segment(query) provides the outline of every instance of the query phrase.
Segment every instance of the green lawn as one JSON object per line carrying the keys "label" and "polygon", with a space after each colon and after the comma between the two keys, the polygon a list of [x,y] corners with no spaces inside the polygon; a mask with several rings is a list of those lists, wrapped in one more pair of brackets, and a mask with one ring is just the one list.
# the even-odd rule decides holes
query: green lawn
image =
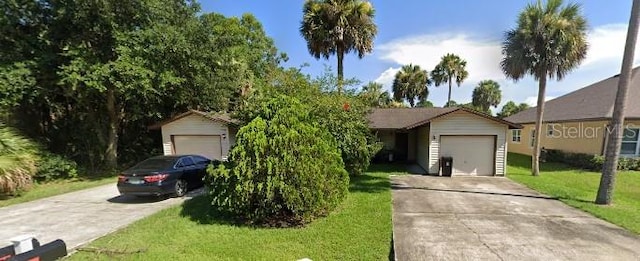
{"label": "green lawn", "polygon": [[0,198],[0,207],[2,207],[14,204],[21,203],[43,198],[88,188],[117,182],[115,177],[100,177],[102,178],[89,179],[81,178],[66,180],[61,180],[38,184],[34,184],[30,190],[20,193],[18,196],[6,198]]}
{"label": "green lawn", "polygon": [[574,169],[560,163],[542,163],[541,168],[541,173],[539,177],[532,177],[530,171],[530,157],[522,155],[509,153],[508,158],[508,177],[513,180],[547,195],[557,197],[568,205],[581,209],[603,219],[640,234],[640,171],[624,171],[618,173],[614,193],[614,205],[604,206],[594,204],[600,178],[600,173]]}
{"label": "green lawn", "polygon": [[[391,220],[391,198],[389,174],[404,172],[388,166],[373,166],[370,173],[352,179],[349,194],[342,204],[329,216],[315,221],[304,228],[287,228],[281,229],[248,227],[229,224],[222,218],[207,216],[208,202],[204,197],[193,198],[180,206],[167,209],[93,242],[89,247],[95,249],[106,250],[101,253],[80,251],[71,256],[71,260],[109,260],[113,259],[140,260],[295,260],[307,257],[313,260],[388,260],[391,248],[392,225]],[[117,254],[112,252],[134,252],[138,250],[145,250],[141,253]]]}

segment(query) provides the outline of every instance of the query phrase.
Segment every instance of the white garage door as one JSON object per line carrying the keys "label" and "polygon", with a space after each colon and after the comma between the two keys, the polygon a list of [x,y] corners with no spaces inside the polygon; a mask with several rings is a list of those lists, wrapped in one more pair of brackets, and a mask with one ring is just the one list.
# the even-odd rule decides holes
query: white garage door
{"label": "white garage door", "polygon": [[221,140],[219,135],[201,135],[197,136],[193,135],[177,135],[173,136],[174,148],[175,154],[195,154],[204,156],[208,158],[213,159],[222,160]]}
{"label": "white garage door", "polygon": [[440,152],[440,156],[449,156],[453,157],[453,175],[470,175],[485,176],[494,175],[495,147],[495,136],[441,136]]}

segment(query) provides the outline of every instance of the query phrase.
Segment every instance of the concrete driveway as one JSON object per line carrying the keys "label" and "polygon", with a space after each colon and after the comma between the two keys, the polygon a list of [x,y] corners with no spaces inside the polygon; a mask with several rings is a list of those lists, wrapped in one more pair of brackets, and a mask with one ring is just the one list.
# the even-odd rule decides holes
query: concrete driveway
{"label": "concrete driveway", "polygon": [[399,260],[640,260],[640,237],[609,223],[566,205],[557,200],[549,198],[505,178],[479,177],[463,177],[447,178],[423,176],[397,176],[392,178],[393,196],[393,225],[395,257]]}
{"label": "concrete driveway", "polygon": [[0,208],[0,246],[10,245],[9,239],[19,235],[28,234],[33,235],[43,244],[56,239],[64,240],[70,250],[116,230],[165,208],[182,203],[185,199],[197,194],[203,190],[192,191],[184,198],[167,198],[163,199],[127,197],[120,196],[115,184],[97,187],[6,207]]}

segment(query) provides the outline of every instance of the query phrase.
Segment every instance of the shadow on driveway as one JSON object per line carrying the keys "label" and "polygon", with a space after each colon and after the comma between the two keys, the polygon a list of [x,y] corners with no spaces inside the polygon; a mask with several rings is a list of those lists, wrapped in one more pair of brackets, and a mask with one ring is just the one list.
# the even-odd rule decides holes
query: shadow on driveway
{"label": "shadow on driveway", "polygon": [[504,193],[484,191],[463,190],[455,189],[443,189],[423,187],[415,187],[407,186],[403,184],[393,183],[392,186],[392,190],[420,190],[429,191],[444,192],[465,193],[480,194],[491,195],[512,196],[517,197],[534,198],[541,199],[558,200],[558,197],[552,197],[541,195],[542,196],[534,195],[519,194],[509,193]]}

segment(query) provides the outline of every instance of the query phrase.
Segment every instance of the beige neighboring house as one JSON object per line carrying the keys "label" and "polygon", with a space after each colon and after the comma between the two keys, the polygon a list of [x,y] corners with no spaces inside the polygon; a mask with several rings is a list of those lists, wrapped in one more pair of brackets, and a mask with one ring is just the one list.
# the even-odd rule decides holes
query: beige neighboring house
{"label": "beige neighboring house", "polygon": [[236,123],[226,114],[207,113],[195,110],[191,110],[163,122],[150,126],[150,129],[161,129],[164,155],[196,154],[205,156],[209,158],[223,161],[227,159],[230,148],[234,145],[237,130]]}
{"label": "beige neighboring house", "polygon": [[370,127],[384,144],[384,149],[392,152],[394,161],[415,162],[428,174],[441,175],[440,160],[442,156],[449,156],[453,158],[453,175],[492,176],[504,176],[506,172],[507,133],[509,129],[516,129],[522,126],[478,112],[464,108],[391,108],[387,109],[374,109],[369,116]]}
{"label": "beige neighboring house", "polygon": [[[543,117],[543,122],[541,140],[541,147],[569,152],[603,155],[606,143],[606,134],[609,130],[608,125],[611,120],[619,77],[617,75],[546,102]],[[625,118],[625,128],[621,151],[621,155],[627,157],[638,157],[640,153],[640,142],[639,138],[640,122],[640,68],[634,68],[626,105]],[[515,129],[510,131],[508,139],[509,143],[509,152],[531,155],[535,133],[536,108],[531,108],[506,118],[505,120],[522,125],[523,129]]]}

